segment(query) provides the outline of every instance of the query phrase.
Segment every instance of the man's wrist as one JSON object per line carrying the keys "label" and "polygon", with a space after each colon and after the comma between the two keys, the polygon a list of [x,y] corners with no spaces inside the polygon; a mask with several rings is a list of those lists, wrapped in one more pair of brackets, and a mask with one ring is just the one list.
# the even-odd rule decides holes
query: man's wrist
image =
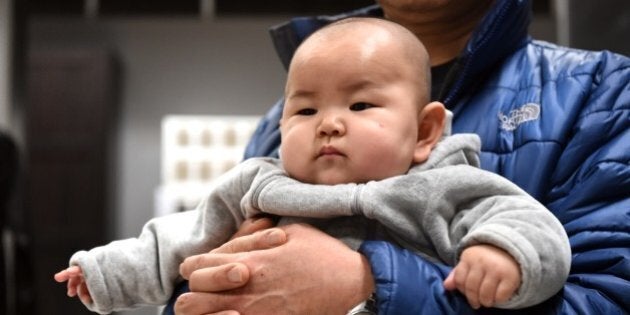
{"label": "man's wrist", "polygon": [[367,300],[363,301],[348,311],[346,315],[374,315],[378,314],[377,306],[376,301],[376,297],[375,293],[372,293],[368,298]]}

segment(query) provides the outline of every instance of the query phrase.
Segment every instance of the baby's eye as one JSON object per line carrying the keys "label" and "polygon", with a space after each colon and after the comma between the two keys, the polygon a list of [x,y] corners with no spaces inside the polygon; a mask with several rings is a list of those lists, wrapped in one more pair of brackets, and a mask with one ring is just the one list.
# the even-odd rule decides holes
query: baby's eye
{"label": "baby's eye", "polygon": [[374,107],[374,105],[369,103],[363,102],[357,102],[359,103],[355,103],[350,106],[350,110],[355,111],[361,111]]}
{"label": "baby's eye", "polygon": [[295,114],[300,115],[306,116],[315,115],[317,112],[317,110],[312,108],[305,108],[300,110]]}

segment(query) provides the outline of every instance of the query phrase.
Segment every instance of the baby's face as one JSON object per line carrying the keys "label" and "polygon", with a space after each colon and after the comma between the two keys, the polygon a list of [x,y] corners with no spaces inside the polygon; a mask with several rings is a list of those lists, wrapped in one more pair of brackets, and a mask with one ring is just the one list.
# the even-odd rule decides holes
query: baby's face
{"label": "baby's face", "polygon": [[402,55],[377,34],[371,33],[369,40],[357,38],[358,42],[346,41],[310,48],[295,56],[288,75],[288,81],[285,94],[286,98],[281,125],[282,138],[281,157],[284,166],[289,175],[303,182],[322,184],[333,184],[377,180],[406,173],[413,162],[418,135],[419,98],[417,94],[418,79],[409,68]]}

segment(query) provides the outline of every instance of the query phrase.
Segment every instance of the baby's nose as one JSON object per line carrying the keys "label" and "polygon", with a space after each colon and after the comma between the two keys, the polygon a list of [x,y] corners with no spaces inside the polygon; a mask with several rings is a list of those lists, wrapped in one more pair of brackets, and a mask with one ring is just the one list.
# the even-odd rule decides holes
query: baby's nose
{"label": "baby's nose", "polygon": [[345,125],[341,117],[337,116],[329,116],[323,118],[318,128],[318,134],[321,136],[339,136],[345,133]]}

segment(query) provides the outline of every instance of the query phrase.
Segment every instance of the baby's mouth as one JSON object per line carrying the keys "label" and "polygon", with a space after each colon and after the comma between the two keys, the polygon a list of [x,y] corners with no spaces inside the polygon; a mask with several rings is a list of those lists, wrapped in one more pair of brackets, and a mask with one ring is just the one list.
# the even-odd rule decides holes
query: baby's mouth
{"label": "baby's mouth", "polygon": [[326,145],[321,148],[319,152],[318,157],[327,156],[346,156],[341,151],[337,149],[333,146]]}

